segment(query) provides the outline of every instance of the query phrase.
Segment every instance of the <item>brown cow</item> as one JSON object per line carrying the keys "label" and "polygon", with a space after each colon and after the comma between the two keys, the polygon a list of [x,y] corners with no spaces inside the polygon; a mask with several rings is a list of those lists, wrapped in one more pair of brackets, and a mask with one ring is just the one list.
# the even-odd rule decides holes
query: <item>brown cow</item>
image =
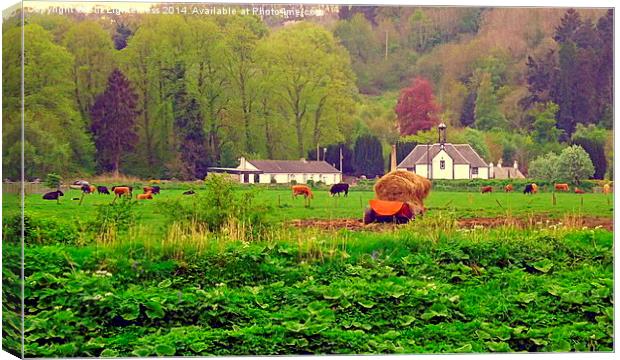
{"label": "brown cow", "polygon": [[153,199],[152,193],[150,191],[143,194],[138,194],[137,197],[138,200]]}
{"label": "brown cow", "polygon": [[512,192],[513,190],[513,185],[511,184],[509,184],[504,187],[505,192]]}
{"label": "brown cow", "polygon": [[309,198],[311,199],[313,198],[313,194],[310,188],[306,185],[294,185],[291,187],[292,191],[292,197],[294,198],[299,195],[303,195],[305,198]]}
{"label": "brown cow", "polygon": [[576,187],[575,186],[574,192],[577,194],[584,194],[585,192],[585,191],[580,189]]}
{"label": "brown cow", "polygon": [[569,185],[565,183],[560,183],[562,184],[555,184],[555,190],[559,191],[563,191],[568,192],[569,190]]}
{"label": "brown cow", "polygon": [[116,196],[121,197],[119,196],[125,195],[131,197],[132,195],[132,188],[128,186],[115,186],[111,188],[113,189],[112,190]]}
{"label": "brown cow", "polygon": [[144,194],[149,193],[153,193],[153,187],[149,186],[144,186],[146,187],[143,187]]}
{"label": "brown cow", "polygon": [[491,193],[493,191],[493,187],[491,186],[484,186],[481,188],[481,192],[482,194],[487,193]]}

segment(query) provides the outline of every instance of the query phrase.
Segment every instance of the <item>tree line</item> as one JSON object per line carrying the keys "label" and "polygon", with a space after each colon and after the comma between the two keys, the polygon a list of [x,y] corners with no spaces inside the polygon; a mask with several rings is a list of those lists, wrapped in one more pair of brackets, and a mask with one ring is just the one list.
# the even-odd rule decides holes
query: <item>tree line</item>
{"label": "tree line", "polygon": [[[597,10],[381,7],[365,6],[341,6],[337,19],[310,19],[286,25],[252,16],[197,17],[177,15],[125,15],[108,17],[80,14],[67,16],[27,15],[25,27],[25,141],[26,178],[41,177],[46,173],[87,174],[118,171],[142,177],[202,178],[209,166],[236,166],[238,157],[278,159],[316,158],[316,146],[328,149],[322,158],[339,167],[340,148],[344,153],[343,173],[370,176],[382,174],[388,166],[390,145],[397,143],[399,161],[418,143],[436,142],[436,125],[442,121],[448,124],[448,142],[469,143],[488,162],[517,160],[526,174],[531,161],[549,153],[558,154],[569,145],[580,145],[594,162],[596,179],[610,174],[613,83],[612,61],[613,11]],[[20,25],[16,17],[3,24],[4,164],[6,177],[18,178],[20,160]]]}

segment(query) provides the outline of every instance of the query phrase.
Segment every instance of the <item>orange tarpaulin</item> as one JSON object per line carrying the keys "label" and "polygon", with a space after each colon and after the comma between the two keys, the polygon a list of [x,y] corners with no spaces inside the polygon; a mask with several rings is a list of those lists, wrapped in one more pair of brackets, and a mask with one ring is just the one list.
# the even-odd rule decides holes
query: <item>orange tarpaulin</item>
{"label": "orange tarpaulin", "polygon": [[374,199],[369,201],[370,206],[375,213],[380,216],[390,216],[397,215],[401,210],[406,203],[395,201],[387,201]]}

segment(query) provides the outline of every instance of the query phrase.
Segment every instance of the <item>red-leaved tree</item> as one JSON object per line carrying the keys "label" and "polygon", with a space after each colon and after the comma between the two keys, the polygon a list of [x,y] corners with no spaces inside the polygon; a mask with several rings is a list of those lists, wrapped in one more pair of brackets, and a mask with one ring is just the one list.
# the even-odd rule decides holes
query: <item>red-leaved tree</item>
{"label": "red-leaved tree", "polygon": [[440,110],[440,106],[436,103],[431,84],[426,78],[418,77],[412,81],[412,85],[401,90],[399,99],[395,109],[399,125],[399,131],[403,136],[416,134],[419,130],[428,130],[437,125],[439,122],[438,114]]}

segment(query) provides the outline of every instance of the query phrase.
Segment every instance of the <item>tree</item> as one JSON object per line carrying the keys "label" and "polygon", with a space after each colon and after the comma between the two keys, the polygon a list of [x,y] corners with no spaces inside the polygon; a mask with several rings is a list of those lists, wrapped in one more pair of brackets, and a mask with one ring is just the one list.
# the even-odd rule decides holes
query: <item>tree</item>
{"label": "tree", "polygon": [[[23,60],[21,47],[22,27],[14,27],[3,32],[3,87],[3,166],[7,171],[4,176],[13,179],[21,178],[22,144],[24,149],[25,178],[42,178],[48,173],[53,172],[65,176],[76,173],[92,171],[93,155],[93,146],[84,119],[80,116],[75,100],[75,90],[72,74],[73,55],[63,47],[55,44],[50,33],[37,24],[28,24],[23,27],[24,40],[27,45]],[[22,143],[21,82],[22,60],[24,61],[24,113],[23,133],[24,138]]]}
{"label": "tree", "polygon": [[411,152],[416,147],[417,143],[413,141],[398,141],[396,144],[396,158],[397,164],[403,161]]}
{"label": "tree", "polygon": [[502,129],[506,127],[507,123],[506,119],[500,110],[497,95],[492,82],[490,73],[485,72],[482,75],[480,83],[478,88],[476,101],[475,114],[476,119],[475,124],[476,128],[481,130]]}
{"label": "tree", "polygon": [[594,166],[595,170],[593,177],[596,179],[604,179],[607,168],[607,161],[605,151],[605,144],[607,136],[607,133],[604,129],[598,128],[591,124],[587,126],[583,126],[582,124],[578,124],[572,138],[572,143],[581,146],[588,154]]}
{"label": "tree", "polygon": [[599,48],[596,49],[598,62],[597,66],[597,70],[595,74],[596,78],[596,89],[598,89],[598,94],[597,115],[602,118],[607,114],[611,114],[613,106],[613,52],[614,48],[613,44],[614,38],[613,10],[609,9],[605,15],[599,19],[595,29],[598,36],[598,42]]}
{"label": "tree", "polygon": [[138,140],[135,127],[138,114],[136,109],[137,95],[129,82],[120,70],[114,69],[108,80],[108,84],[105,92],[97,97],[90,111],[92,122],[91,127],[97,152],[97,159],[102,169],[114,171],[115,177],[119,175],[121,160],[124,154],[133,150]]}
{"label": "tree", "polygon": [[354,147],[354,160],[355,174],[358,176],[364,175],[368,178],[373,178],[379,175],[384,175],[384,162],[381,144],[377,137],[370,135],[361,135],[356,141]]}
{"label": "tree", "polygon": [[124,49],[127,45],[127,40],[133,33],[127,24],[117,21],[113,38],[114,42],[114,46],[116,50],[120,50]]}
{"label": "tree", "polygon": [[74,55],[73,72],[73,80],[75,84],[75,100],[77,101],[79,109],[83,116],[87,117],[89,111],[94,102],[95,97],[105,89],[108,77],[114,66],[113,51],[113,44],[109,34],[96,22],[88,20],[79,22],[72,26],[65,36],[64,43],[67,49]]}
{"label": "tree", "polygon": [[302,23],[282,29],[271,36],[261,45],[262,58],[272,64],[273,98],[279,102],[278,110],[282,116],[292,122],[295,132],[298,157],[303,157],[308,149],[319,144],[345,140],[341,130],[342,125],[352,121],[351,109],[355,107],[354,96],[357,91],[354,82],[354,76],[350,68],[350,62],[346,50],[340,46],[331,33],[317,25],[309,23]]}
{"label": "tree", "polygon": [[460,123],[464,126],[470,126],[474,125],[475,119],[475,110],[476,98],[477,96],[475,91],[471,91],[468,95],[463,106],[462,112],[460,118]]}
{"label": "tree", "polygon": [[185,178],[194,179],[204,179],[207,173],[207,169],[209,165],[209,159],[205,145],[206,142],[202,117],[198,101],[187,93],[185,82],[185,70],[182,64],[177,64],[173,71],[174,81],[177,85],[177,89],[173,92],[173,109],[175,133],[178,139],[178,148],[183,165],[182,174]]}
{"label": "tree", "polygon": [[529,114],[534,118],[532,136],[533,140],[540,144],[553,143],[557,143],[562,132],[563,131],[555,126],[557,122],[555,118],[559,108],[555,103],[549,102],[545,104],[538,104]]}
{"label": "tree", "polygon": [[558,159],[559,173],[560,177],[562,178],[574,180],[575,184],[580,184],[580,180],[589,178],[593,176],[595,171],[594,166],[587,152],[580,146],[576,145],[572,145],[572,146],[565,148],[561,153]]}
{"label": "tree", "polygon": [[551,97],[550,92],[556,80],[557,74],[556,54],[553,50],[549,50],[541,59],[536,59],[528,55],[526,66],[527,66],[527,73],[528,95],[519,102],[524,109],[528,109],[536,103],[545,103],[551,101]]}
{"label": "tree", "polygon": [[550,152],[545,155],[537,157],[537,158],[529,163],[529,167],[528,176],[529,178],[545,180],[551,183],[556,182],[560,177],[560,169],[559,158],[557,154]]}
{"label": "tree", "polygon": [[420,77],[416,77],[412,82],[411,86],[401,90],[399,99],[395,109],[399,125],[399,130],[402,135],[413,135],[422,130],[429,130],[439,123],[438,114],[440,110],[439,106],[435,101],[431,84],[427,79]]}

